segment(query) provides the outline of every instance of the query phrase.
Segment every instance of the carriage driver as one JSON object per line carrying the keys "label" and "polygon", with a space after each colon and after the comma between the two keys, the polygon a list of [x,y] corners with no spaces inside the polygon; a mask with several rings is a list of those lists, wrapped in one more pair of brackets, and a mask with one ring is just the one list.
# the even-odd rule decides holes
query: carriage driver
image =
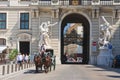
{"label": "carriage driver", "polygon": [[46,49],[44,44],[42,44],[40,48],[40,54],[43,59],[44,56],[44,52],[45,54]]}

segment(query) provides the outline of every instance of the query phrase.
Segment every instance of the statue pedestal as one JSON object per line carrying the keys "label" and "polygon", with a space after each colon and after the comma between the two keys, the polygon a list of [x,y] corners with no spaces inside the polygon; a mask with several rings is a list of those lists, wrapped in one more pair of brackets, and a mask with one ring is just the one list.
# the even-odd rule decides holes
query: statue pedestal
{"label": "statue pedestal", "polygon": [[113,56],[112,53],[112,49],[108,49],[107,47],[100,47],[100,51],[98,56],[97,57],[97,65],[106,66],[111,66],[112,64],[112,60]]}

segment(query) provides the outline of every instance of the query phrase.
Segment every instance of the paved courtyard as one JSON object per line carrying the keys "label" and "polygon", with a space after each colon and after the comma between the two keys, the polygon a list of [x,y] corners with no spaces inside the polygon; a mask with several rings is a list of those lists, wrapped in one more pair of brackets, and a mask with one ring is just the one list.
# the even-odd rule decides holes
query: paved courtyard
{"label": "paved courtyard", "polygon": [[120,69],[108,68],[97,67],[92,65],[65,65],[57,64],[56,69],[55,71],[52,70],[51,72],[47,73],[42,72],[40,71],[39,73],[35,73],[35,68],[33,67],[26,70],[20,71],[16,73],[14,73],[3,77],[2,76],[0,80],[120,80]]}

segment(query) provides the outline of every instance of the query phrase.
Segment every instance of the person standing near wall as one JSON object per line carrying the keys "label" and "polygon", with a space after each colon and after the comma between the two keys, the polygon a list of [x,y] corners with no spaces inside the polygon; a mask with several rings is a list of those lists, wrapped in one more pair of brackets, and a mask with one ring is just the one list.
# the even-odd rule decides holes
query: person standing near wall
{"label": "person standing near wall", "polygon": [[21,67],[22,65],[23,57],[21,53],[18,53],[17,58],[17,62]]}
{"label": "person standing near wall", "polygon": [[25,63],[29,63],[29,55],[27,53],[25,56]]}

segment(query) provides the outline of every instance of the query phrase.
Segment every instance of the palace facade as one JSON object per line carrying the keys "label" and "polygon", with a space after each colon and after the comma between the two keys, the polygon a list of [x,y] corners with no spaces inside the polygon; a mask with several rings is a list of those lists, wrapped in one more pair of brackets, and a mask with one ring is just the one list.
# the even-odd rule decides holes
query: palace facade
{"label": "palace facade", "polygon": [[42,22],[46,22],[49,21],[52,23],[58,22],[58,24],[49,28],[49,33],[50,43],[53,49],[54,49],[54,53],[56,56],[57,60],[59,60],[58,62],[64,63],[64,55],[70,56],[68,62],[78,62],[88,64],[88,63],[92,64],[96,64],[97,62],[97,57],[99,53],[99,44],[98,46],[99,34],[100,28],[98,27],[102,24],[104,24],[104,22],[100,16],[104,16],[107,21],[113,26],[111,41],[111,42],[113,46],[113,54],[114,56],[118,54],[120,54],[120,7],[120,1],[118,0],[0,0],[0,39],[1,51],[4,45],[8,47],[6,48],[13,49],[17,48],[16,49],[23,54],[28,54],[33,55],[38,52],[38,46],[40,38],[40,30],[39,26],[40,26]]}

